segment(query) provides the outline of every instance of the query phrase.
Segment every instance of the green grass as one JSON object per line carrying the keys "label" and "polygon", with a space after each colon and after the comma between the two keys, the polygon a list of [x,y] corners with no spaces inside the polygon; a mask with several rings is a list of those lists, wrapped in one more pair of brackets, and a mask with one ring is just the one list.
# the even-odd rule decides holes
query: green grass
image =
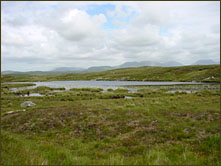
{"label": "green grass", "polygon": [[220,82],[220,65],[196,65],[194,66],[171,67],[144,67],[128,68],[116,69],[107,71],[76,74],[72,74],[50,75],[32,75],[28,74],[28,75],[19,76],[3,75],[2,80],[3,82],[18,81],[22,82],[23,81],[35,81],[70,80],[110,80],[133,81],[193,81],[216,82]]}
{"label": "green grass", "polygon": [[[220,111],[220,93],[219,89],[202,90],[194,94],[181,93],[169,94],[160,87],[145,87],[134,94],[130,94],[126,89],[120,89],[114,90],[103,93],[96,89],[91,88],[75,89],[57,93],[46,87],[35,88],[32,91],[52,94],[54,96],[34,97],[19,97],[9,92],[2,94],[1,102],[2,106],[2,115],[1,120],[2,134],[1,138],[2,148],[2,164],[5,165],[59,165],[87,165],[91,164],[102,165],[152,165],[156,164],[179,165],[221,165],[220,161],[219,150],[221,138],[219,133],[220,129],[219,119]],[[20,104],[26,100],[30,100],[38,105],[31,107],[27,107],[25,112],[18,112],[7,114],[7,112],[21,109]],[[134,97],[131,99],[124,99],[124,95]],[[195,88],[200,89],[198,84]]]}
{"label": "green grass", "polygon": [[95,92],[100,92],[104,90],[100,88],[71,88],[70,91],[82,91]]}
{"label": "green grass", "polygon": [[25,87],[30,86],[34,86],[37,84],[31,83],[23,83],[15,84],[17,83],[11,84],[13,83],[7,84],[9,83],[3,83],[5,84],[1,84],[1,88],[12,88]]}

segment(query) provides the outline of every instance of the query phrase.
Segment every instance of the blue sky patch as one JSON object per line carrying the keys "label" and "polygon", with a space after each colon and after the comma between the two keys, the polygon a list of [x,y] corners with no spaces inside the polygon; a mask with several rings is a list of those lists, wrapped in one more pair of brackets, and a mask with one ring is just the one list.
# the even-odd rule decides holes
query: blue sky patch
{"label": "blue sky patch", "polygon": [[88,5],[86,11],[88,14],[94,16],[92,15],[105,14],[103,15],[107,16],[107,12],[110,11],[114,10],[115,9],[115,5],[108,4],[106,5]]}
{"label": "blue sky patch", "polygon": [[174,26],[164,26],[160,27],[159,35],[164,36],[170,36],[171,34],[169,31],[169,29],[174,28]]}
{"label": "blue sky patch", "polygon": [[[109,31],[111,31],[115,29],[118,29],[125,28],[135,16],[136,15],[135,11],[131,12],[130,15],[129,15],[125,17],[114,17],[116,16],[111,17],[106,14],[110,11],[114,11],[116,6],[117,5],[108,4],[106,5],[88,5],[86,11],[89,15],[94,16],[92,15],[104,14],[106,17],[107,21],[108,22],[104,23],[103,28]],[[130,12],[129,11],[129,6],[124,5],[121,10],[126,13]],[[116,22],[120,22],[121,25],[116,24]]]}

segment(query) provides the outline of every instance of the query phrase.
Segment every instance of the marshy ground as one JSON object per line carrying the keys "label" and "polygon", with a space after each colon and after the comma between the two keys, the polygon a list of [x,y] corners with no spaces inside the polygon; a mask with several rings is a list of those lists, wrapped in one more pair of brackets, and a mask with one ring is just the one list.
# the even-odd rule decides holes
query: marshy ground
{"label": "marshy ground", "polygon": [[[135,93],[130,93],[125,89],[109,90],[104,93],[102,89],[84,88],[79,89],[75,88],[65,91],[61,88],[38,87],[33,89],[26,89],[14,92],[9,89],[25,86],[34,86],[25,84],[3,84],[1,91],[1,120],[2,134],[1,138],[2,148],[2,163],[5,165],[32,165],[49,164],[72,165],[76,164],[83,165],[89,164],[124,165],[152,165],[156,164],[179,165],[191,164],[220,165],[220,86],[215,84],[207,85],[144,86]],[[26,101],[31,101],[37,105],[32,107],[21,108],[20,104]],[[168,90],[181,90],[195,90],[195,93],[177,92],[168,94]],[[19,95],[28,93],[38,93],[45,96],[21,96]],[[26,111],[17,111],[24,109]]]}

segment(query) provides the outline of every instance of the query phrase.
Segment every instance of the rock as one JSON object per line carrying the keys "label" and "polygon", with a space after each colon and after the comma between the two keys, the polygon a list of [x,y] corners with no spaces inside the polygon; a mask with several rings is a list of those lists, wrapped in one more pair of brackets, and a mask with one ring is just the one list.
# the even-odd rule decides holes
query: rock
{"label": "rock", "polygon": [[5,115],[11,114],[23,111],[27,111],[24,109],[21,110],[9,111],[4,114]]}
{"label": "rock", "polygon": [[125,99],[132,99],[132,97],[130,96],[124,96]]}
{"label": "rock", "polygon": [[10,112],[6,112],[6,114],[11,114],[15,112],[16,111],[8,111]]}
{"label": "rock", "polygon": [[26,101],[19,106],[24,107],[29,107],[37,105],[36,104],[30,101]]}

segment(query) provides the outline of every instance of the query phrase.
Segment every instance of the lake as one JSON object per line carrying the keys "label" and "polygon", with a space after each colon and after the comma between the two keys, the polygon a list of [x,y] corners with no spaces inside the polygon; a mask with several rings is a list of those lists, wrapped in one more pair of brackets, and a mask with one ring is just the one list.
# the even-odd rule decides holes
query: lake
{"label": "lake", "polygon": [[[158,82],[150,81],[98,81],[92,80],[90,81],[57,81],[39,82],[12,82],[15,83],[35,83],[36,85],[37,86],[25,87],[26,88],[34,88],[40,86],[46,86],[54,88],[59,88],[63,87],[67,90],[71,89],[72,88],[101,88],[105,91],[110,88],[116,90],[114,89],[121,88],[125,88],[129,90],[129,92],[133,93],[137,91],[138,87],[123,87],[126,86],[132,86],[151,85],[171,85],[190,84],[202,84],[204,83],[194,82],[171,82],[161,81],[163,82],[157,81]],[[13,88],[12,90],[16,91],[17,90],[21,90],[25,88]]]}

